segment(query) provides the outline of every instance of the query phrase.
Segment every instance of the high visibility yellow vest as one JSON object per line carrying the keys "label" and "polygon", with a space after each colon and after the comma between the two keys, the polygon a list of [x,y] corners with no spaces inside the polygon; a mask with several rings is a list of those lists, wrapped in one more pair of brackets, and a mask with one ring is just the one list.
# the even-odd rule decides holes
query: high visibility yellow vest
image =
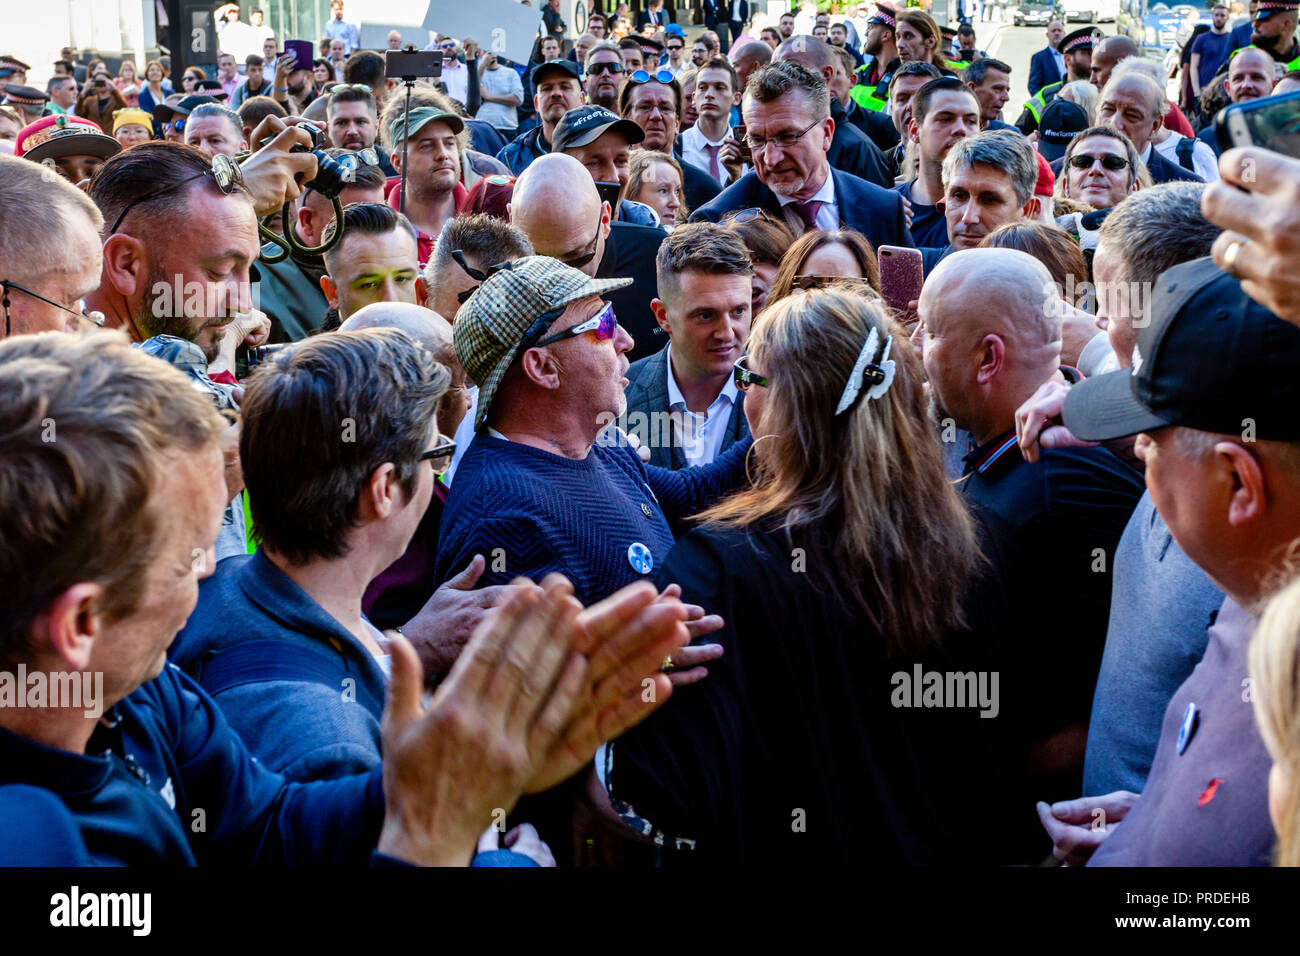
{"label": "high visibility yellow vest", "polygon": [[1042,88],[1024,104],[1024,109],[1029,111],[1034,118],[1035,123],[1041,122],[1042,113],[1064,84],[1064,81],[1058,81]]}
{"label": "high visibility yellow vest", "polygon": [[[889,80],[892,74],[886,73],[877,84],[873,86],[860,83],[854,86],[850,91],[850,98],[863,109],[875,112],[888,112],[888,90]],[[863,73],[869,69],[871,65],[864,65],[858,68],[858,73]]]}

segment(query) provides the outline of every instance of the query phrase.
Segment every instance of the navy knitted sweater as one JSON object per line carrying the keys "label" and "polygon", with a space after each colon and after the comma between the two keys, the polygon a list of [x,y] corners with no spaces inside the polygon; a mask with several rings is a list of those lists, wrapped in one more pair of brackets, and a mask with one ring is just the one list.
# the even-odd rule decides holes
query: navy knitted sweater
{"label": "navy knitted sweater", "polygon": [[594,444],[584,460],[574,460],[530,446],[493,437],[483,432],[476,437],[460,464],[442,517],[435,573],[440,584],[464,569],[478,552],[484,555],[488,566],[478,586],[504,584],[523,574],[538,582],[552,570],[564,574],[573,584],[576,597],[586,606],[641,578],[651,579],[675,542],[668,522],[694,515],[743,482],[745,456],[753,441],[739,441],[708,466],[673,471],[645,465],[631,448],[617,444]]}

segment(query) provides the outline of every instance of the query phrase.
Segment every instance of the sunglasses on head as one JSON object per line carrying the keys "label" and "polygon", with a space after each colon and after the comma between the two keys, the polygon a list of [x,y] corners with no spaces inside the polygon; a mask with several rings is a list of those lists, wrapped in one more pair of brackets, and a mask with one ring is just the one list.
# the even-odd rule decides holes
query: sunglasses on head
{"label": "sunglasses on head", "polygon": [[600,74],[605,73],[618,74],[623,72],[623,67],[616,62],[611,61],[592,64],[587,70],[587,74]]}
{"label": "sunglasses on head", "polygon": [[644,69],[640,69],[632,73],[629,78],[630,82],[637,84],[641,84],[653,81],[665,84],[671,83],[675,78],[671,71],[665,70],[658,70],[653,75]]}
{"label": "sunglasses on head", "polygon": [[332,96],[340,92],[348,90],[353,90],[369,94],[373,94],[373,90],[371,86],[364,84],[354,83],[348,84],[336,84],[330,88],[329,95]]}
{"label": "sunglasses on head", "polygon": [[1127,158],[1109,154],[1098,156],[1082,153],[1075,153],[1070,160],[1070,166],[1079,169],[1090,169],[1099,159],[1104,169],[1111,171],[1120,171],[1128,166]]}
{"label": "sunglasses on head", "polygon": [[136,205],[153,200],[180,189],[192,182],[205,176],[211,177],[223,194],[229,195],[237,189],[241,181],[241,174],[238,166],[233,159],[223,154],[216,154],[211,161],[211,167],[170,185],[148,193],[128,203],[122,210],[106,234],[106,239],[115,234],[128,214]]}

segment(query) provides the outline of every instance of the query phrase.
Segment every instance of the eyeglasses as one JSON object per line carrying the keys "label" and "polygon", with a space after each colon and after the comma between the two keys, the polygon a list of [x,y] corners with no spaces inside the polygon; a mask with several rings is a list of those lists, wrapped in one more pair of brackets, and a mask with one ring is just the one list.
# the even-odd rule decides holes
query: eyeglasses
{"label": "eyeglasses", "polygon": [[824,120],[816,120],[798,133],[784,132],[770,138],[758,137],[748,133],[745,137],[746,143],[752,152],[757,153],[763,152],[769,143],[773,142],[783,149],[788,149],[793,146],[812,129],[821,124]]}
{"label": "eyeglasses", "polygon": [[3,296],[2,303],[5,316],[5,334],[7,338],[11,333],[9,290],[13,289],[102,328],[105,322],[104,314],[97,312],[86,312],[84,305],[84,300],[79,300],[75,309],[63,305],[9,280],[0,280],[0,285],[3,289]]}
{"label": "eyeglasses", "polygon": [[1070,166],[1079,169],[1090,169],[1099,159],[1104,169],[1111,171],[1120,171],[1129,165],[1127,158],[1111,154],[1096,156],[1084,153],[1075,153],[1070,160]]}
{"label": "eyeglasses", "polygon": [[591,242],[589,251],[566,259],[558,259],[564,264],[576,269],[581,269],[592,261],[595,257],[603,224],[603,207],[598,221],[596,233]]}
{"label": "eyeglasses", "polygon": [[675,78],[672,72],[667,70],[658,70],[653,75],[644,69],[639,69],[631,74],[629,78],[630,82],[637,84],[642,84],[653,81],[665,84],[669,84],[673,82]]}
{"label": "eyeglasses", "polygon": [[435,476],[443,476],[451,465],[452,458],[457,446],[455,441],[439,433],[436,439],[437,443],[434,447],[424,452],[420,456],[419,461],[430,461]]}
{"label": "eyeglasses", "polygon": [[152,192],[133,200],[124,207],[106,234],[106,238],[114,235],[132,208],[139,204],[159,198],[205,176],[211,176],[223,194],[230,195],[237,189],[242,179],[238,165],[229,157],[223,154],[217,154],[212,159],[212,166],[181,181]]}
{"label": "eyeglasses", "polygon": [[589,332],[594,332],[598,341],[606,341],[614,337],[618,325],[612,304],[606,303],[602,309],[596,315],[561,332],[538,341],[535,347],[541,347]]}
{"label": "eyeglasses", "polygon": [[585,71],[590,75],[596,75],[606,73],[616,75],[623,72],[623,67],[615,61],[607,61],[593,64]]}
{"label": "eyeglasses", "polygon": [[744,392],[754,385],[765,387],[769,385],[767,378],[749,370],[746,365],[747,357],[743,356],[733,365],[733,381],[739,391]]}

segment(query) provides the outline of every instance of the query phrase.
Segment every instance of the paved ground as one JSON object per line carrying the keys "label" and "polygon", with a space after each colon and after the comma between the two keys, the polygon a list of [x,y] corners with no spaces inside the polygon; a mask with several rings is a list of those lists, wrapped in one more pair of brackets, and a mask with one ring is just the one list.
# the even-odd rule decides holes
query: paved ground
{"label": "paved ground", "polygon": [[1017,27],[996,23],[976,23],[977,48],[985,51],[992,57],[1002,60],[1012,67],[1011,82],[1011,95],[1002,115],[1003,122],[1013,123],[1021,112],[1028,95],[1027,85],[1030,61],[1033,54],[1047,45],[1045,29],[1038,27]]}

